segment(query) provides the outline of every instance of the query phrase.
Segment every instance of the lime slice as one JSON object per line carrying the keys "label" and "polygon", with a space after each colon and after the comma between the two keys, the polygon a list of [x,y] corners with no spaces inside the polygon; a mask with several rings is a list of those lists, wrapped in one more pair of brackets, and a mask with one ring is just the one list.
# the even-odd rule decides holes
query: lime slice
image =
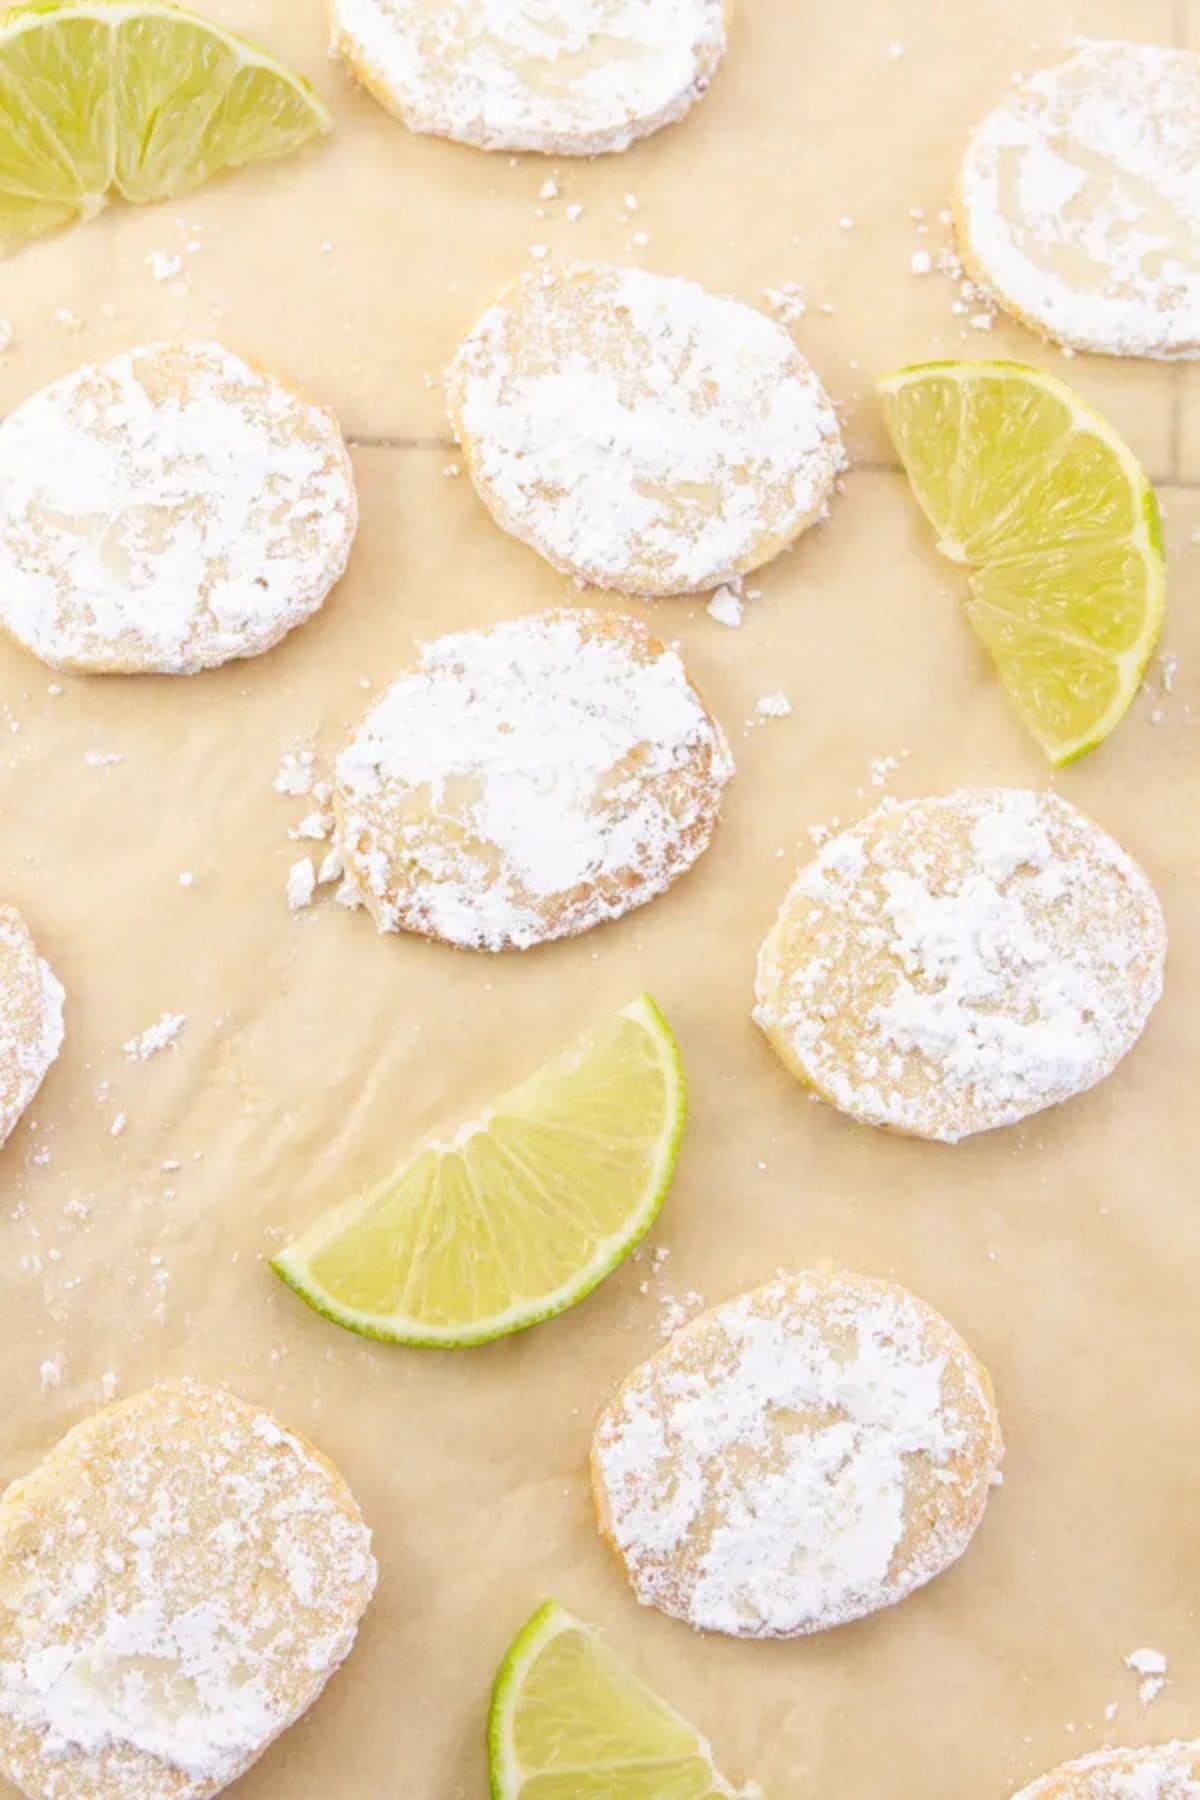
{"label": "lime slice", "polygon": [[6,248],[98,212],[111,190],[136,203],[180,195],[227,168],[286,153],[332,127],[330,115],[301,77],[247,42],[196,15],[167,4],[133,4],[118,0],[52,0],[0,13],[0,247]]}
{"label": "lime slice", "polygon": [[1116,727],[1136,692],[1159,634],[1165,603],[1165,564],[1158,507],[1149,479],[1118,434],[1061,381],[1026,366],[1002,362],[944,362],[907,367],[879,381],[887,426],[917,499],[939,534],[939,549],[954,561],[970,565],[968,615],[1020,714],[1055,765],[1063,765],[1099,744]]}
{"label": "lime slice", "polygon": [[689,1724],[638,1679],[591,1628],[551,1601],[531,1618],[507,1652],[494,1684],[489,1716],[488,1741],[492,1800],[755,1800],[763,1800],[756,1785],[736,1790],[715,1769],[710,1746]]}
{"label": "lime slice", "polygon": [[270,1265],[306,1302],[338,1324],[372,1337],[422,1346],[459,1347],[483,1343],[546,1320],[586,1297],[650,1229],[671,1180],[686,1111],[683,1070],[675,1039],[652,1001],[643,995],[490,1107],[449,1142],[424,1145],[390,1180],[334,1209]]}

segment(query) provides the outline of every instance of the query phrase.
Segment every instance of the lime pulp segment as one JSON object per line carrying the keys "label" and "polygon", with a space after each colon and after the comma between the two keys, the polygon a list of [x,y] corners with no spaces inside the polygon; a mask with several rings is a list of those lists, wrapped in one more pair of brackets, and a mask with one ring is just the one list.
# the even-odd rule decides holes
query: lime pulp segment
{"label": "lime pulp segment", "polygon": [[512,1645],[496,1677],[489,1716],[488,1741],[492,1800],[763,1800],[757,1787],[734,1789],[716,1769],[710,1746],[687,1722],[638,1679],[594,1630],[551,1601],[532,1617]]}
{"label": "lime pulp segment", "polygon": [[679,1050],[655,1003],[643,995],[507,1094],[447,1143],[428,1143],[387,1181],[328,1213],[271,1264],[277,1274],[317,1311],[352,1330],[389,1341],[457,1348],[485,1342],[548,1319],[585,1297],[635,1247],[656,1216],[672,1176],[687,1105]]}
{"label": "lime pulp segment", "polygon": [[0,13],[0,246],[9,247],[98,212],[111,191],[137,203],[184,194],[224,169],[289,152],[332,126],[327,110],[302,78],[251,44],[198,15],[164,3],[136,4],[131,0],[51,0]]}
{"label": "lime pulp segment", "polygon": [[1165,606],[1165,566],[1158,508],[1150,481],[1118,434],[1062,382],[1024,365],[1000,362],[951,362],[911,366],[879,382],[887,426],[917,499],[936,530],[943,554],[969,566],[967,616],[990,654],[1009,697],[1052,761],[1062,765],[1094,747],[1114,729],[1136,693],[1159,635]]}

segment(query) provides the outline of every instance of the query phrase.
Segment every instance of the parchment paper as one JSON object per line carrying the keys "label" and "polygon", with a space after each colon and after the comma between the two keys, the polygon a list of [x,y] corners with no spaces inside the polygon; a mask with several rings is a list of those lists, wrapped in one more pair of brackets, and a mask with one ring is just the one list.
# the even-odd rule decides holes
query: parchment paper
{"label": "parchment paper", "polygon": [[[493,156],[409,136],[325,62],[318,0],[210,0],[211,10],[308,70],[335,108],[338,137],[291,162],[220,183],[178,206],[111,213],[0,266],[0,308],[16,335],[0,366],[0,407],[88,357],[171,332],[216,333],[335,404],[354,443],[364,520],[349,575],[320,616],[268,657],[189,680],[56,677],[13,647],[0,648],[0,892],[19,904],[68,989],[68,1042],[36,1105],[0,1156],[0,1480],[19,1475],[104,1395],[189,1372],[270,1406],[340,1462],[376,1531],[382,1582],[352,1658],[315,1709],[238,1787],[247,1800],[481,1800],[486,1691],[510,1635],[549,1594],[606,1627],[617,1647],[714,1740],[724,1769],[780,1800],[1002,1800],[1023,1778],[1103,1742],[1199,1734],[1196,1125],[1199,639],[1196,460],[1178,462],[1189,377],[1164,367],[1063,358],[1014,326],[978,333],[951,311],[952,285],[908,270],[913,251],[935,246],[963,132],[1017,69],[1052,59],[1077,30],[1200,43],[1196,8],[1157,0],[860,0],[836,9],[790,0],[744,0],[725,69],[689,121],[625,156],[582,166]],[[282,892],[304,803],[271,791],[280,752],[308,740],[329,752],[425,636],[559,603],[576,591],[494,527],[451,462],[439,393],[424,383],[534,242],[688,274],[745,298],[799,280],[810,304],[796,334],[845,410],[855,466],[828,522],[767,572],[740,631],[725,630],[689,600],[645,610],[673,638],[730,734],[740,764],[715,848],[671,894],[620,924],[535,954],[491,959],[391,937],[328,902],[290,918]],[[815,823],[854,818],[881,798],[870,765],[903,797],[974,782],[1048,783],[1048,767],[1014,720],[960,614],[961,581],[939,558],[889,455],[869,388],[876,370],[937,354],[1013,355],[1067,375],[1125,430],[1161,485],[1173,568],[1166,648],[1180,658],[1171,693],[1157,671],[1113,741],[1056,782],[1145,862],[1174,931],[1166,996],[1138,1050],[1103,1089],[1028,1126],[949,1149],[883,1138],[805,1099],[749,1023],[753,957]],[[721,1297],[819,1258],[902,1280],[950,1316],[993,1369],[1009,1442],[1007,1478],[963,1563],[898,1610],[790,1647],[705,1640],[636,1606],[593,1527],[584,1465],[593,1418],[619,1377],[656,1346],[665,1301]],[[677,1029],[692,1086],[692,1114],[674,1187],[653,1240],[670,1258],[629,1264],[565,1319],[485,1351],[442,1356],[370,1345],[321,1322],[274,1281],[263,1259],[328,1203],[385,1172],[423,1132],[471,1114],[497,1089],[645,986]],[[1122,1657],[1145,1644],[1169,1655],[1171,1686],[1145,1710]],[[188,1015],[176,1048],[136,1065],[120,1046],[167,1010]],[[759,694],[783,689],[793,716],[750,726]],[[184,279],[156,282],[145,258],[182,252]],[[538,187],[553,168],[564,192],[538,219]]]}

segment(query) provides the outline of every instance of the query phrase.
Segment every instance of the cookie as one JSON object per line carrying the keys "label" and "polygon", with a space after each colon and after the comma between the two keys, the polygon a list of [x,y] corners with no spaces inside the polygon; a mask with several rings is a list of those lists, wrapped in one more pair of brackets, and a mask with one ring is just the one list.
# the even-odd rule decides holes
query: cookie
{"label": "cookie", "polygon": [[14,907],[0,905],[0,1144],[7,1138],[34,1097],[63,1042],[64,990],[47,963],[39,956],[25,922]]}
{"label": "cookie", "polygon": [[1013,1800],[1195,1800],[1200,1793],[1200,1741],[1170,1743],[1138,1749],[1118,1749],[1099,1752],[1061,1766],[1014,1794]]}
{"label": "cookie", "polygon": [[620,150],[682,117],[709,86],[724,52],[731,0],[540,0],[536,6],[477,0],[330,0],[334,48],[369,92],[411,129],[490,149],[581,156]]}
{"label": "cookie", "polygon": [[313,1702],[350,1649],[376,1580],[369,1535],[347,1486],[332,1465],[265,1413],[223,1392],[187,1381],[159,1386],[106,1408],[69,1432],[30,1475],[12,1484],[0,1499],[0,1772],[31,1800],[202,1800],[227,1788]]}
{"label": "cookie", "polygon": [[990,1381],[969,1348],[944,1319],[901,1287],[853,1274],[808,1272],[783,1278],[699,1316],[629,1376],[599,1420],[592,1446],[592,1477],[601,1529],[621,1561],[639,1600],[702,1630],[763,1639],[799,1636],[843,1624],[898,1602],[952,1564],[965,1550],[981,1519],[1004,1451]]}
{"label": "cookie", "polygon": [[77,371],[32,395],[0,425],[0,626],[51,667],[82,672],[187,674],[266,651],[319,607],[345,567],[357,524],[357,501],[349,458],[334,418],[308,398],[214,343],[154,344]]}
{"label": "cookie", "polygon": [[1200,58],[1190,52],[1144,43],[1101,41],[1087,44],[1066,61],[1017,85],[975,131],[964,156],[956,204],[959,243],[968,272],[1026,325],[1068,347],[1116,355],[1159,357],[1193,356],[1200,352],[1200,195],[1194,173],[1200,154]]}
{"label": "cookie", "polygon": [[566,573],[595,585],[641,596],[664,596],[720,586],[772,559],[823,514],[844,459],[836,415],[820,382],[783,327],[738,300],[711,294],[691,281],[602,264],[577,264],[524,276],[482,317],[458,350],[446,377],[451,420],[475,487],[498,524]]}
{"label": "cookie", "polygon": [[866,819],[829,841],[796,879],[758,956],[755,1017],[788,1069],[832,1104],[862,1122],[948,1143],[1014,1122],[1085,1091],[1107,1076],[1135,1044],[1162,989],[1167,934],[1158,900],[1141,869],[1106,833],[1057,795],[983,788],[906,802],[888,801]]}
{"label": "cookie", "polygon": [[424,645],[417,668],[396,681],[359,727],[337,761],[334,797],[342,862],[380,929],[413,931],[461,947],[492,950],[523,948],[581,932],[645,903],[671,885],[705,851],[718,821],[722,789],[733,771],[728,746],[677,656],[629,618],[583,610],[546,612]]}

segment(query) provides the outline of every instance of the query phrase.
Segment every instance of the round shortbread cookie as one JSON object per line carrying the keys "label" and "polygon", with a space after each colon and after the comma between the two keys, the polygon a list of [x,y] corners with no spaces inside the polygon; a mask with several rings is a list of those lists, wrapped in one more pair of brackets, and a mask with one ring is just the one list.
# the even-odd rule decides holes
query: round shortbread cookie
{"label": "round shortbread cookie", "polygon": [[330,0],[334,48],[372,95],[414,131],[443,136],[491,150],[532,151],[571,157],[623,150],[633,142],[681,118],[705,92],[723,55],[732,0]]}
{"label": "round shortbread cookie", "polygon": [[811,1272],[782,1278],[698,1317],[628,1378],[602,1416],[593,1443],[592,1472],[601,1530],[613,1545],[640,1600],[701,1629],[751,1637],[792,1637],[843,1624],[899,1601],[960,1557],[981,1520],[1004,1451],[990,1381],[971,1351],[947,1322],[904,1288],[852,1274]]}
{"label": "round shortbread cookie", "polygon": [[36,1094],[63,1041],[64,990],[47,963],[40,958],[24,921],[16,908],[0,905],[0,1144],[5,1141]]}
{"label": "round shortbread cookie", "polygon": [[1025,324],[1070,347],[1110,354],[1165,357],[1200,353],[1200,188],[1195,177],[1200,155],[1200,58],[1190,52],[1147,44],[1105,41],[1088,44],[1066,61],[1019,84],[976,130],[966,150],[957,197],[958,234],[967,269]]}
{"label": "round shortbread cookie", "polygon": [[499,524],[564,572],[599,586],[644,596],[663,596],[715,587],[766,563],[822,515],[844,458],[835,412],[818,378],[781,326],[740,301],[711,294],[691,281],[606,265],[577,264],[521,277],[481,319],[460,347],[446,376],[450,416],[477,491]]}
{"label": "round shortbread cookie", "polygon": [[734,767],[723,735],[688,678],[681,660],[633,620],[583,610],[543,613],[424,645],[417,669],[400,677],[373,709],[337,761],[335,800],[342,861],[380,929],[405,929],[474,949],[527,948],[616,918],[667,889],[706,849],[719,817],[721,792]]}
{"label": "round shortbread cookie", "polygon": [[187,674],[268,650],[319,607],[345,567],[357,524],[357,502],[350,460],[332,414],[215,343],[152,344],[75,372],[32,395],[0,425],[0,622],[20,643],[53,667],[84,672]]}
{"label": "round shortbread cookie", "polygon": [[1158,900],[1141,869],[1107,834],[1059,796],[988,788],[884,806],[828,843],[796,879],[758,956],[755,1017],[788,1069],[837,1108],[866,1123],[945,1142],[1009,1124],[1084,1091],[1108,1075],[1137,1040],[1162,989],[1167,934]]}
{"label": "round shortbread cookie", "polygon": [[1092,1754],[1061,1766],[1016,1793],[1012,1800],[1200,1800],[1200,1741],[1170,1743],[1137,1749],[1115,1749]]}
{"label": "round shortbread cookie", "polygon": [[265,1413],[217,1390],[188,1381],[157,1387],[105,1409],[69,1432],[29,1476],[12,1484],[0,1500],[0,1771],[32,1800],[201,1800],[226,1788],[311,1704],[350,1649],[376,1579],[369,1534],[347,1486],[330,1463]]}

